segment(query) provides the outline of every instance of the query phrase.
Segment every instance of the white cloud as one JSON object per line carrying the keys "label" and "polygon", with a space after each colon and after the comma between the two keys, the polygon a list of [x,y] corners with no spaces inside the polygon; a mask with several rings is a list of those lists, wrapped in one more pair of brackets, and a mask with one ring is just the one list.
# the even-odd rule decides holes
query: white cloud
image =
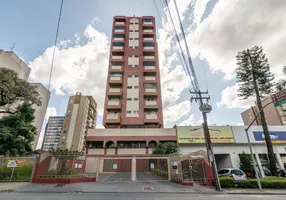
{"label": "white cloud", "polygon": [[[106,35],[96,30],[89,24],[84,31],[83,36],[87,41],[84,45],[66,45],[66,41],[60,41],[59,44],[64,46],[57,47],[53,71],[51,83],[51,87],[57,95],[65,95],[63,94],[73,95],[77,92],[82,92],[83,95],[92,95],[97,102],[99,110],[99,115],[102,115],[104,98],[108,64],[109,43]],[[45,84],[48,84],[49,73],[51,64],[53,47],[48,47],[44,53],[28,64],[32,67],[31,78],[34,81],[40,81]],[[79,35],[77,32],[73,41],[67,40],[69,44],[74,43],[78,43]]]}
{"label": "white cloud", "polygon": [[94,17],[91,22],[92,24],[96,24],[101,22],[101,21],[98,17]]}
{"label": "white cloud", "polygon": [[191,108],[189,99],[178,104],[173,105],[168,107],[163,111],[164,113],[164,122],[168,124],[168,123],[172,123],[175,122],[181,118],[185,116],[189,113],[189,112]]}
{"label": "white cloud", "polygon": [[221,92],[221,101],[217,102],[217,106],[221,108],[223,108],[223,107],[232,109],[233,108],[248,108],[253,105],[254,105],[255,98],[253,97],[247,98],[249,99],[244,100],[240,97],[238,97],[237,92],[238,88],[238,84],[237,83],[233,86],[227,87]]}
{"label": "white cloud", "polygon": [[42,129],[39,136],[37,146],[36,144],[36,149],[40,149],[42,145],[43,140],[45,132],[46,123],[48,122],[49,117],[53,116],[57,116],[57,112],[55,107],[48,107],[46,111],[46,114],[45,115],[43,124]]}
{"label": "white cloud", "polygon": [[271,66],[272,71],[277,73],[286,62],[285,52],[283,50],[286,45],[286,36],[285,32],[286,28],[286,21],[284,20],[286,17],[286,1],[282,0],[278,0],[274,1],[270,0],[263,0],[265,1],[255,0],[250,1],[244,0],[239,1],[220,0],[216,4],[211,14],[201,23],[197,27],[194,33],[188,35],[189,46],[191,46],[192,56],[200,55],[207,60],[211,67],[212,71],[220,71],[224,73],[226,79],[234,78],[235,70],[237,67],[235,57],[239,51],[256,46],[254,45],[264,46],[264,50]]}

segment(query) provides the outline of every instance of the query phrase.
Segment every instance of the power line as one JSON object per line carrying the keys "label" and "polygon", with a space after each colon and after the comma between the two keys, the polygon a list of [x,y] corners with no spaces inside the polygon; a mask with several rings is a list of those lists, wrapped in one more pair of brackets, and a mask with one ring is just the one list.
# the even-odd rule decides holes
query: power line
{"label": "power line", "polygon": [[58,35],[60,27],[60,23],[62,14],[62,11],[64,0],[61,0],[60,10],[58,19],[56,32],[54,44],[52,59],[50,71],[49,77],[48,88],[48,92],[50,89],[51,85],[52,71],[53,73],[54,63],[55,55],[57,43]]}
{"label": "power line", "polygon": [[157,11],[157,13],[160,18],[161,21],[162,19],[162,18],[159,11],[156,3],[155,0],[153,0],[153,2]]}

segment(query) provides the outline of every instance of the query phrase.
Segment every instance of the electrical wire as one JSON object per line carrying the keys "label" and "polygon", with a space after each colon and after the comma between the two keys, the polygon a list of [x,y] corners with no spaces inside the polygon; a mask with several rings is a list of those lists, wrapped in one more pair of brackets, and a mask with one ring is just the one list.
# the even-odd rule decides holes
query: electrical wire
{"label": "electrical wire", "polygon": [[159,10],[155,1],[156,0],[153,0],[153,2],[157,11],[157,13],[160,18],[161,21],[162,19],[162,18],[160,14]]}
{"label": "electrical wire", "polygon": [[51,85],[52,74],[54,66],[55,55],[56,51],[58,36],[59,31],[60,27],[60,23],[62,14],[62,11],[64,0],[61,0],[60,10],[58,19],[56,33],[54,43],[54,45],[52,59],[50,71],[49,77],[48,88],[48,92],[49,92]]}

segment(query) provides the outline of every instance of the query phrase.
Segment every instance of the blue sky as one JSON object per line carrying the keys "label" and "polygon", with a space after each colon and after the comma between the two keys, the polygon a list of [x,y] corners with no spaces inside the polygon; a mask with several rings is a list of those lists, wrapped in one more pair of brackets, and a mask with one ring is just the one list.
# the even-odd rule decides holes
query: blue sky
{"label": "blue sky", "polygon": [[[87,95],[92,95],[98,103],[99,115],[97,124],[101,124],[107,70],[108,54],[112,20],[114,15],[137,16],[152,15],[156,17],[157,33],[157,39],[159,44],[162,92],[163,98],[165,127],[171,127],[175,124],[189,125],[201,123],[201,117],[197,104],[189,102],[188,81],[170,45],[172,40],[170,36],[172,31],[165,18],[161,21],[152,0],[137,1],[131,0],[111,0],[107,1],[101,0],[66,0],[64,4],[57,52],[52,81],[52,95],[48,110],[48,115],[65,115],[68,96],[80,91]],[[236,93],[235,76],[236,63],[235,58],[237,52],[255,45],[263,45],[273,72],[279,77],[280,68],[285,64],[286,28],[285,15],[286,2],[282,0],[271,1],[267,0],[238,1],[220,0],[177,0],[180,14],[182,18],[197,76],[202,90],[209,89],[213,110],[209,116],[209,123],[220,125],[228,124],[233,125],[242,124],[240,113],[248,107],[253,104],[253,97],[245,101],[239,100]],[[30,80],[34,82],[40,82],[47,85],[51,56],[60,4],[60,0],[47,1],[25,0],[2,1],[0,9],[0,48],[8,51],[15,42],[14,51],[27,62],[32,69]],[[165,16],[160,0],[155,0],[161,16]],[[266,12],[268,17],[264,18]]]}

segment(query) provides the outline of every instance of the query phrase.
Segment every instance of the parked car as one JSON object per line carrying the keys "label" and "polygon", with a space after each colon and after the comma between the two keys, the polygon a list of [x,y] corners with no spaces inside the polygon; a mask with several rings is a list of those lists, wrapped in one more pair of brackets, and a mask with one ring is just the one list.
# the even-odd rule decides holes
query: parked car
{"label": "parked car", "polygon": [[230,177],[234,179],[236,183],[237,182],[243,181],[247,180],[245,173],[243,171],[239,169],[231,168],[222,168],[224,169],[220,169],[218,172],[219,177]]}

